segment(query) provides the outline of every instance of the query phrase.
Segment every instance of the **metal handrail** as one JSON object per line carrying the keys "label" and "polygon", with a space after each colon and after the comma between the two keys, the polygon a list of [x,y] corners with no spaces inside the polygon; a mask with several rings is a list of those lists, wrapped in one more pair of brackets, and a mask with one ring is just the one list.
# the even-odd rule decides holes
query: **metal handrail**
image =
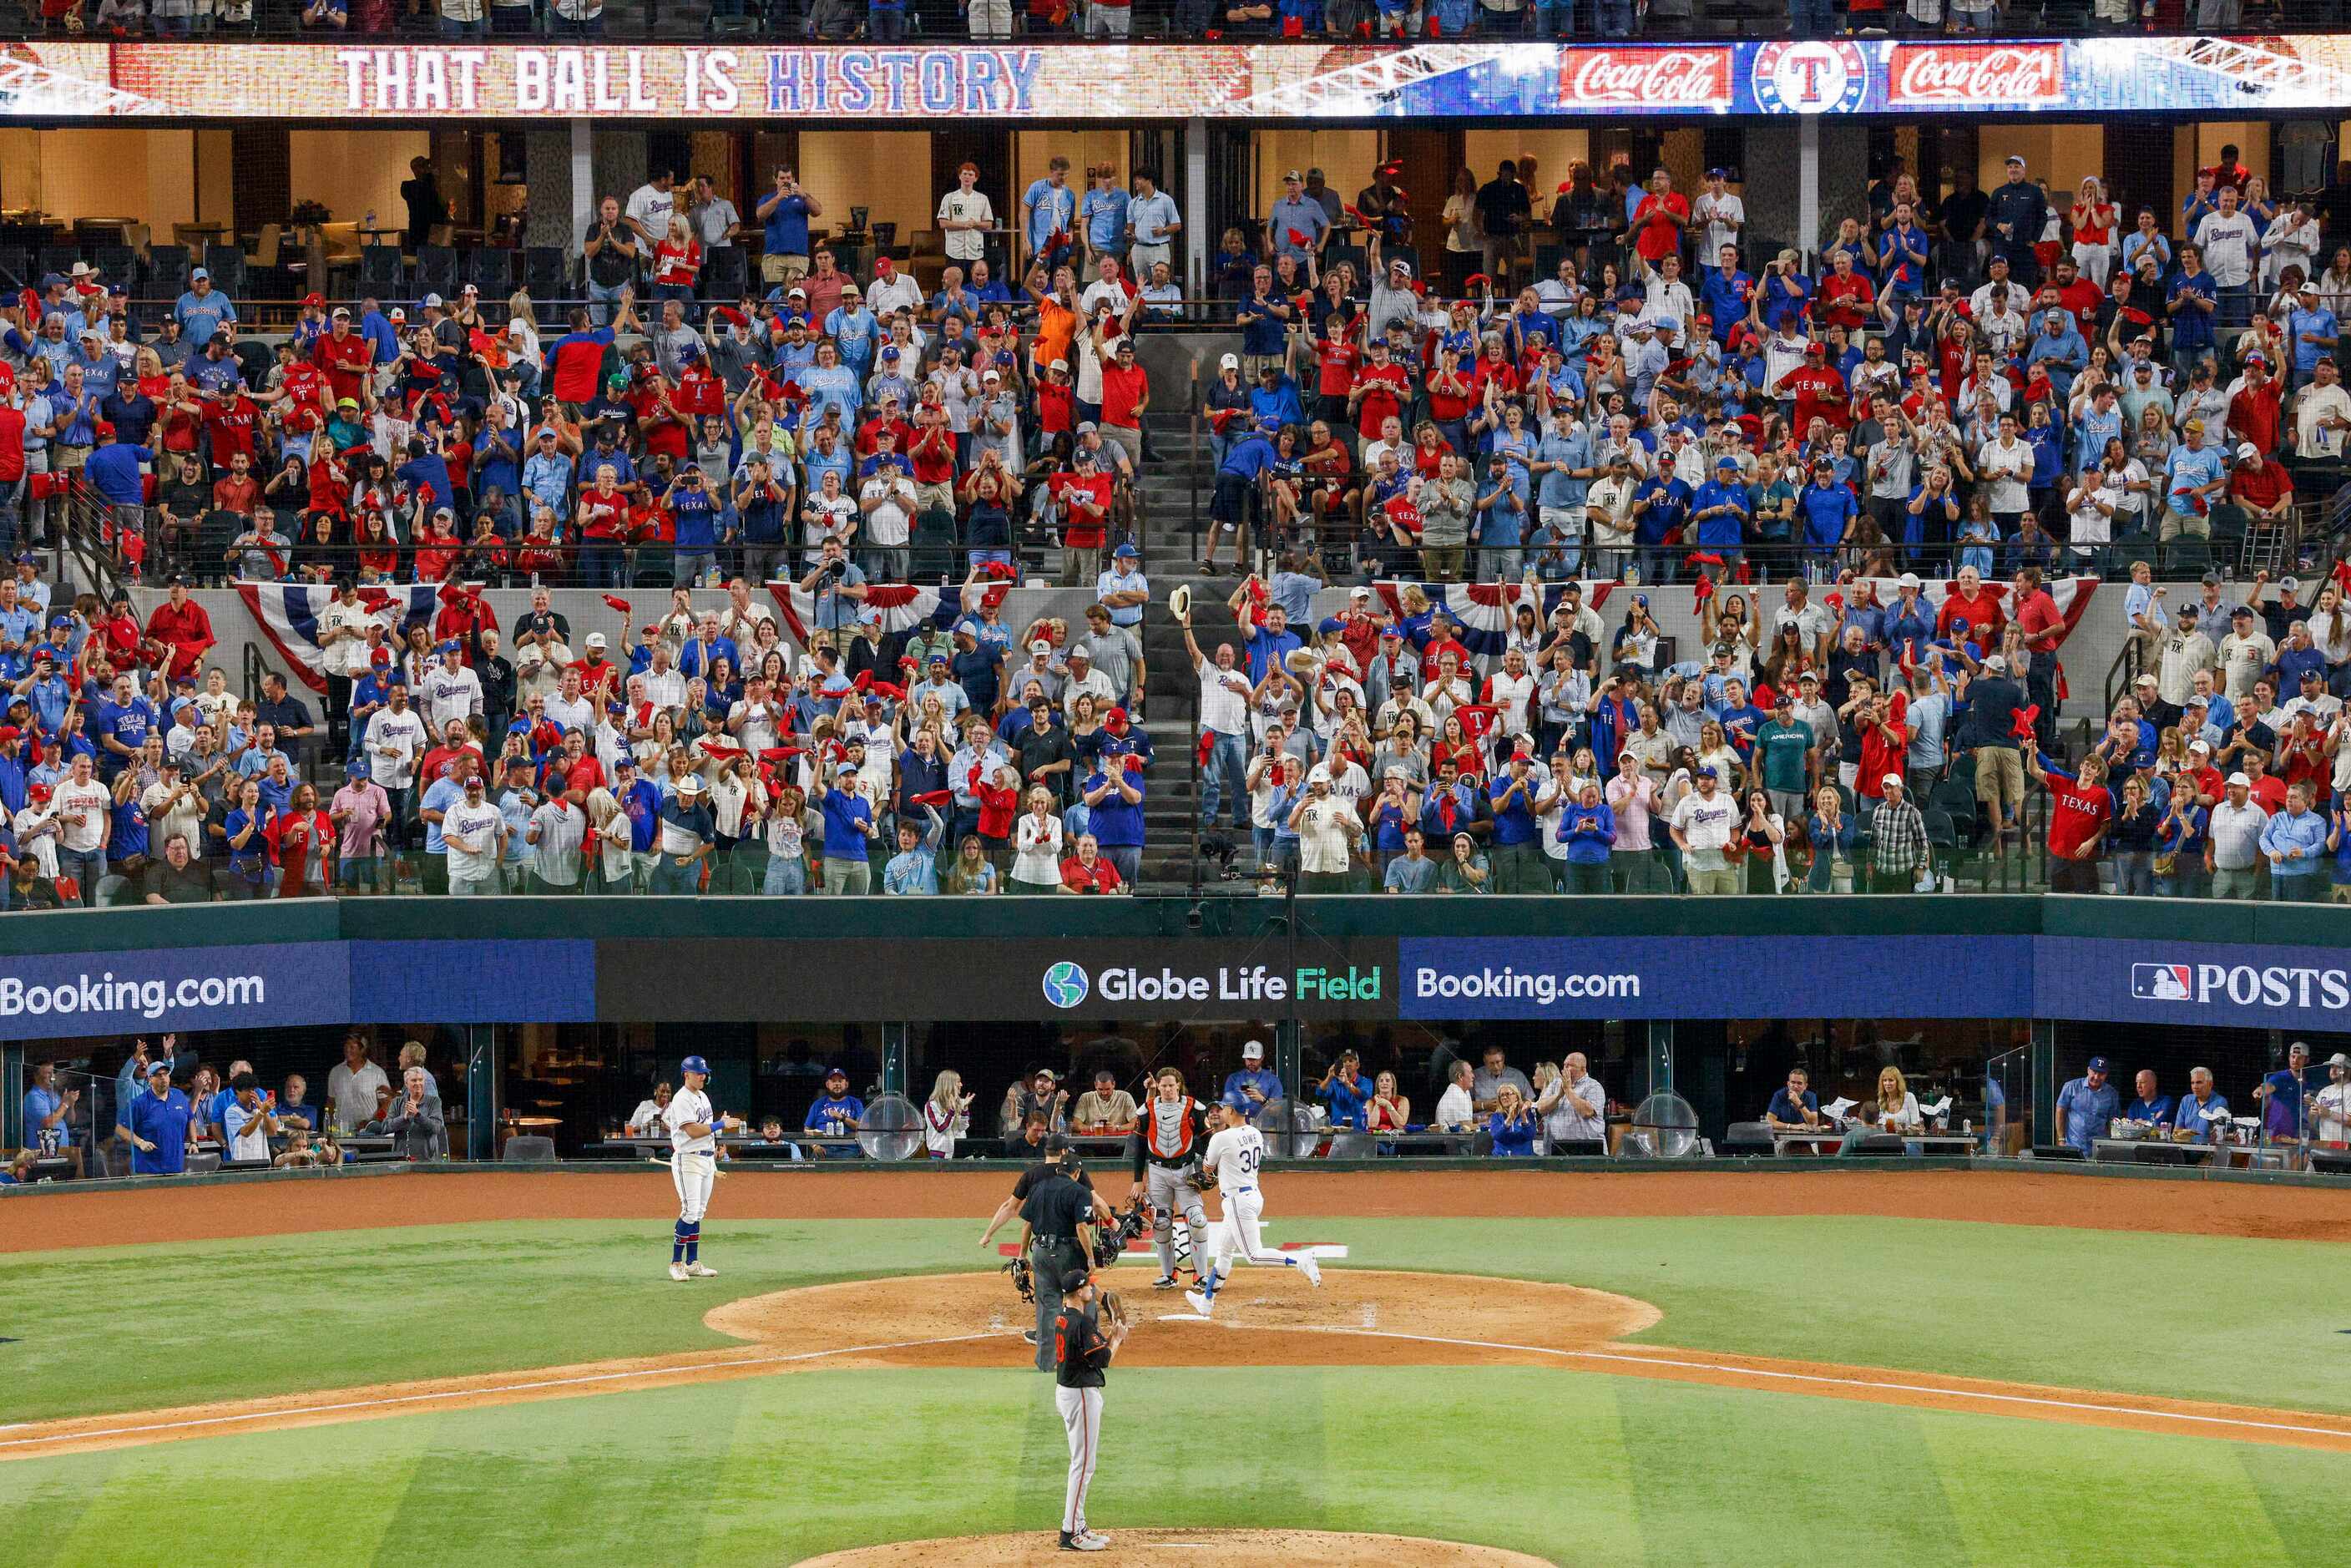
{"label": "metal handrail", "polygon": [[64,518],[55,532],[57,574],[64,578],[68,555],[93,590],[109,599],[133,585],[133,575],[123,571],[120,556],[105,539],[104,531],[110,511],[77,473],[65,489],[51,497],[53,505],[62,501]]}

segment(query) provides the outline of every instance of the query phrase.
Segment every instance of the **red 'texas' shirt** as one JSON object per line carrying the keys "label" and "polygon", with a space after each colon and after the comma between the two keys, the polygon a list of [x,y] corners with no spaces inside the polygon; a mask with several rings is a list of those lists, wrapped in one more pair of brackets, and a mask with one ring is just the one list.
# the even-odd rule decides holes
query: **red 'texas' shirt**
{"label": "red 'texas' shirt", "polygon": [[210,439],[212,463],[216,470],[228,468],[231,457],[241,453],[252,461],[255,457],[254,435],[257,414],[256,405],[241,393],[229,400],[204,404],[203,421]]}
{"label": "red 'texas' shirt", "polygon": [[2113,799],[2103,787],[2084,787],[2078,782],[2052,772],[2047,775],[2047,786],[2053,803],[2048,836],[2048,851],[2053,858],[2070,859],[2113,817]]}

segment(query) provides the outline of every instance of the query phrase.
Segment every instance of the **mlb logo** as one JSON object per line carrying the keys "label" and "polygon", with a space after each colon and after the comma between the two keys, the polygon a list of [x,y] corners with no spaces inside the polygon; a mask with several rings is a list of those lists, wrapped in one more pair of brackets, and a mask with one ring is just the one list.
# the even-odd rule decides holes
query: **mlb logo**
{"label": "mlb logo", "polygon": [[2131,988],[2133,997],[2137,999],[2173,1001],[2194,1001],[2191,967],[2185,965],[2149,964],[2142,963],[2133,965]]}

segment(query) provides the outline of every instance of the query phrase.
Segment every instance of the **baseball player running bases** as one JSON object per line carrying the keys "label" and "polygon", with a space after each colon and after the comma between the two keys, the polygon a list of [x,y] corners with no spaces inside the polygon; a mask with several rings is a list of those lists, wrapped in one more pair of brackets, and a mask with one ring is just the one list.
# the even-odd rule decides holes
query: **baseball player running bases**
{"label": "baseball player running bases", "polygon": [[1212,1175],[1222,1202],[1222,1215],[1213,1231],[1213,1257],[1207,1270],[1201,1275],[1201,1290],[1186,1292],[1186,1301],[1203,1317],[1212,1316],[1216,1294],[1228,1273],[1228,1262],[1236,1251],[1253,1264],[1300,1269],[1317,1289],[1321,1282],[1319,1265],[1311,1256],[1285,1254],[1264,1246],[1259,1228],[1263,1208],[1259,1176],[1266,1150],[1261,1134],[1249,1120],[1249,1102],[1237,1092],[1221,1103],[1217,1113],[1223,1124],[1209,1139],[1204,1163]]}
{"label": "baseball player running bases", "polygon": [[683,1086],[662,1113],[672,1141],[671,1172],[681,1207],[674,1231],[669,1275],[673,1281],[716,1277],[716,1271],[700,1262],[698,1253],[700,1228],[716,1176],[716,1133],[744,1127],[742,1119],[715,1113],[705,1089],[711,1071],[705,1058],[693,1054],[681,1062]]}

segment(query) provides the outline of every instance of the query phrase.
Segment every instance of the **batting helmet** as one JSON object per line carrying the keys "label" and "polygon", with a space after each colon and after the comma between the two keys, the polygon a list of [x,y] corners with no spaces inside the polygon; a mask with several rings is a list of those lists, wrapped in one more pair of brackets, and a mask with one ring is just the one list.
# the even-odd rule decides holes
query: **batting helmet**
{"label": "batting helmet", "polygon": [[692,1073],[709,1076],[711,1071],[705,1060],[698,1055],[690,1055],[681,1062],[681,1073]]}

